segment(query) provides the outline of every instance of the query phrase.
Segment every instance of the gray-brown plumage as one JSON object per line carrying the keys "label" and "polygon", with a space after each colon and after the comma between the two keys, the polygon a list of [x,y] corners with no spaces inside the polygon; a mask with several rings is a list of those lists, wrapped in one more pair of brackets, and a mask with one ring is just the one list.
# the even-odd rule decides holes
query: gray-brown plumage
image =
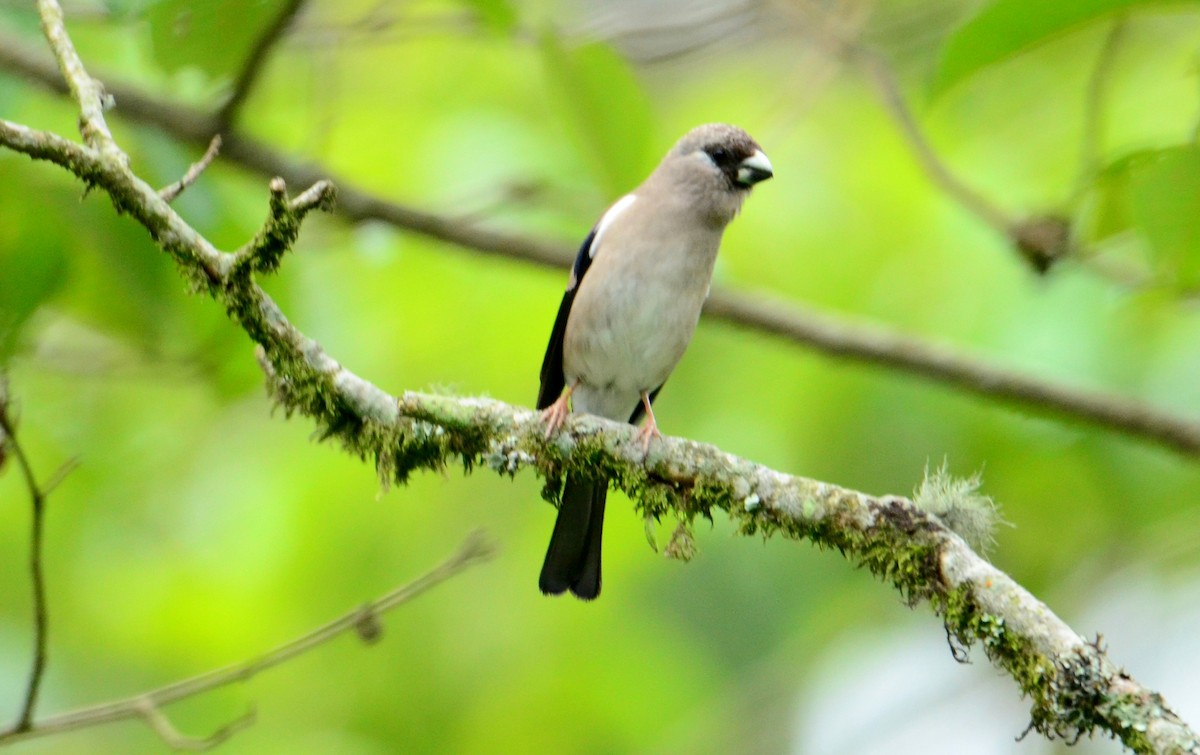
{"label": "gray-brown plumage", "polygon": [[[565,421],[570,400],[573,410],[636,423],[645,414],[647,422],[639,434],[645,447],[659,434],[650,404],[682,356],[692,336],[709,289],[712,272],[724,228],[734,218],[753,184],[773,176],[772,166],[755,141],[739,127],[711,123],[691,130],[670,150],[656,169],[639,187],[612,205],[582,245],[556,318],[542,367],[537,407],[544,410],[548,437]],[[568,590],[586,601],[599,595],[602,528],[608,480],[572,474],[565,481],[561,504],[539,581],[542,592],[556,595]]]}

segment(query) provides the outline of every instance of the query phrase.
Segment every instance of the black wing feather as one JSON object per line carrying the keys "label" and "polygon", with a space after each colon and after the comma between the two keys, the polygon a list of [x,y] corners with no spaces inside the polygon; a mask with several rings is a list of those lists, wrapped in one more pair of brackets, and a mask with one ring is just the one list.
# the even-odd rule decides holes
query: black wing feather
{"label": "black wing feather", "polygon": [[571,282],[564,294],[549,339],[540,373],[540,387],[536,405],[538,409],[546,409],[558,399],[565,387],[565,378],[563,366],[563,349],[567,323],[575,295],[582,280],[592,261],[590,251],[597,231],[594,227],[581,246],[572,270]]}

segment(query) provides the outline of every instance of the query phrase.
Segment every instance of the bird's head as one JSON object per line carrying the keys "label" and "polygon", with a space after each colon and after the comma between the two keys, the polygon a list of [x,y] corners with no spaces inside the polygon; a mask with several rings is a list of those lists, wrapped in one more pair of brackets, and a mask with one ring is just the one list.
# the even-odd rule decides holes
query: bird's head
{"label": "bird's head", "polygon": [[767,157],[752,137],[742,129],[732,125],[716,123],[703,125],[693,129],[680,139],[668,156],[700,163],[710,175],[723,181],[727,190],[741,192],[747,191],[755,184],[773,177],[773,168]]}
{"label": "bird's head", "polygon": [[696,127],[683,136],[666,156],[656,173],[679,196],[683,197],[713,223],[722,226],[730,221],[737,212],[752,186],[773,176],[773,166],[755,140],[740,128],[728,124],[714,123]]}

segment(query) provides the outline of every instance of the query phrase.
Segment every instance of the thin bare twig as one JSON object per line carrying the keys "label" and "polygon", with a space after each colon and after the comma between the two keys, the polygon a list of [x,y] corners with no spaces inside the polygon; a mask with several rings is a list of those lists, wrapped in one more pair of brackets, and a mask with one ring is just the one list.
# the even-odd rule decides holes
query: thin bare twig
{"label": "thin bare twig", "polygon": [[33,597],[34,629],[34,650],[23,702],[13,727],[13,731],[25,731],[31,727],[48,659],[47,650],[49,623],[43,561],[45,497],[38,485],[29,461],[16,438],[15,429],[10,422],[6,412],[0,412],[0,424],[6,436],[6,443],[16,456],[30,495],[32,511],[29,562],[29,566]]}
{"label": "thin bare twig", "polygon": [[[0,745],[122,720],[143,718],[170,744],[190,740],[173,729],[159,711],[161,707],[232,683],[246,681],[266,670],[285,663],[326,643],[344,633],[357,631],[365,615],[377,617],[417,597],[467,569],[490,558],[495,548],[478,532],[468,537],[450,557],[427,573],[305,634],[253,658],[192,677],[128,698],[38,719],[27,728],[0,734]],[[200,742],[224,739],[250,723],[243,717]]]}
{"label": "thin bare twig", "polygon": [[278,14],[264,30],[257,40],[234,83],[232,92],[217,114],[217,134],[226,131],[235,121],[238,111],[247,99],[263,70],[274,46],[278,43],[303,7],[307,0],[287,0]]}
{"label": "thin bare twig", "polygon": [[[1115,666],[1099,646],[1085,641],[1038,600],[981,557],[943,523],[905,497],[873,496],[831,484],[774,471],[703,444],[664,438],[649,456],[630,425],[574,414],[558,437],[547,439],[537,413],[495,401],[409,394],[397,399],[350,372],[296,328],[239,263],[244,256],[215,252],[215,279],[206,290],[262,349],[272,397],[288,411],[310,416],[328,437],[335,437],[361,458],[374,458],[380,479],[399,482],[418,469],[440,469],[453,460],[471,466],[485,460],[500,475],[533,464],[545,476],[561,475],[564,465],[603,465],[649,515],[721,507],[746,532],[777,532],[833,547],[892,582],[911,603],[927,598],[957,643],[983,642],[991,660],[1014,677],[1032,701],[1032,726],[1049,737],[1079,737],[1101,728],[1141,752],[1200,751],[1200,740],[1160,697]],[[46,157],[80,177],[92,179],[153,236],[191,278],[210,275],[211,246],[123,164],[93,150],[55,155],[45,146]],[[293,222],[283,186],[272,186],[272,214],[263,230]],[[0,120],[0,143],[32,154],[27,134]],[[375,632],[360,610],[348,624],[363,637]],[[282,662],[296,647],[282,647],[268,663]],[[266,661],[257,658],[249,668],[260,671]],[[228,668],[200,678],[223,677]]]}
{"label": "thin bare twig", "polygon": [[937,189],[1008,239],[1015,251],[1039,273],[1044,273],[1072,251],[1071,223],[1069,219],[1056,212],[1047,212],[1027,217],[1017,217],[1009,214],[952,172],[925,135],[907,102],[890,64],[876,51],[861,43],[837,17],[819,4],[806,2],[797,5],[798,11],[808,19],[809,30],[826,54],[857,63],[874,83],[884,106],[923,171]]}
{"label": "thin bare twig", "polygon": [[796,4],[793,9],[805,20],[808,32],[821,50],[832,57],[856,63],[863,69],[874,84],[885,108],[926,175],[940,190],[1002,234],[1009,236],[1015,220],[954,174],[928,140],[908,105],[890,65],[881,55],[858,40],[858,24],[851,25],[838,14],[830,11],[819,3],[805,1]]}
{"label": "thin bare twig", "polygon": [[42,484],[41,488],[44,497],[48,497],[67,477],[79,467],[80,461],[78,456],[70,458],[59,466]]}
{"label": "thin bare twig", "polygon": [[17,732],[28,731],[32,725],[38,699],[48,661],[48,641],[49,621],[44,569],[43,565],[45,512],[47,496],[76,465],[75,460],[70,460],[59,468],[44,485],[39,484],[31,463],[17,436],[16,425],[9,412],[9,402],[6,376],[0,375],[0,430],[5,452],[10,451],[17,461],[31,500],[31,525],[29,567],[33,597],[34,633],[34,650],[25,692],[19,713],[10,731]]}
{"label": "thin bare twig", "polygon": [[219,153],[222,140],[220,134],[215,134],[201,158],[190,166],[181,179],[163,188],[158,192],[165,202],[170,203],[180,195],[198,179],[205,169],[209,166]]}
{"label": "thin bare twig", "polygon": [[[334,184],[326,179],[314,183],[307,189],[294,197],[290,199],[290,211],[298,215],[301,219],[309,212],[316,209],[329,210],[334,208],[337,193]],[[276,179],[282,182],[282,178]]]}
{"label": "thin bare twig", "polygon": [[882,101],[928,177],[947,195],[1005,236],[1011,236],[1015,220],[953,173],[930,143],[919,126],[901,91],[890,65],[872,50],[859,46],[848,48],[850,55],[861,64],[877,87]]}
{"label": "thin bare twig", "polygon": [[142,698],[135,703],[136,712],[146,723],[168,746],[177,751],[205,751],[213,748],[227,740],[235,734],[249,727],[255,722],[256,714],[253,708],[238,718],[222,726],[207,737],[199,738],[182,734],[162,711],[150,699]]}
{"label": "thin bare twig", "polygon": [[[716,288],[706,305],[706,315],[738,326],[757,329],[840,358],[894,368],[989,399],[997,395],[1048,414],[1061,415],[1096,424],[1103,429],[1153,442],[1192,456],[1200,455],[1200,421],[1110,394],[1082,390],[1004,368],[975,357],[874,324],[851,324],[809,308],[775,302]],[[337,213],[349,221],[378,220],[401,230],[419,233],[473,251],[560,269],[568,267],[574,255],[567,245],[489,229],[396,203],[357,187],[316,164],[299,161],[254,138],[233,132],[224,134],[223,158],[266,176],[279,176],[296,185],[310,185],[329,177],[338,187]],[[139,90],[115,84],[109,86],[121,102],[121,116],[157,127],[183,141],[202,145],[216,126],[211,114],[149,96]],[[0,33],[0,67],[16,70],[55,91],[65,91],[55,68],[19,40]],[[26,134],[26,154],[54,156],[66,148],[57,137],[7,123],[13,135]],[[50,140],[57,146],[51,150],[40,150]]]}

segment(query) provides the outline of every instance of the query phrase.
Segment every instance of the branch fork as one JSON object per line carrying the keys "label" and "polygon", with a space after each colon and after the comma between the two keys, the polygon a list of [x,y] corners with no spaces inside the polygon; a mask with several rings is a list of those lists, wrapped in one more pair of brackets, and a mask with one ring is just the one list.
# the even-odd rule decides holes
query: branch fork
{"label": "branch fork", "polygon": [[[334,439],[361,458],[373,458],[382,482],[402,482],[414,471],[462,463],[468,470],[484,461],[504,475],[530,464],[552,483],[573,468],[598,469],[632,497],[647,518],[673,512],[685,519],[723,509],[745,534],[777,534],[835,548],[896,587],[910,602],[928,601],[961,648],[978,641],[994,664],[1011,674],[1032,702],[1031,727],[1048,736],[1083,736],[1100,729],[1141,753],[1200,753],[1200,739],[1166,705],[1160,695],[1142,687],[1013,580],[977,554],[939,519],[904,496],[878,496],[776,471],[705,444],[665,437],[648,456],[628,425],[572,414],[559,434],[547,440],[534,412],[497,401],[406,393],[397,399],[347,370],[291,324],[280,309],[252,280],[252,272],[272,272],[295,240],[307,211],[330,206],[333,185],[320,182],[291,199],[281,178],[272,181],[268,220],[253,240],[235,253],[220,252],[176,214],[159,193],[135,176],[104,123],[98,84],[87,75],[64,30],[56,0],[38,0],[46,35],[81,111],[86,147],[0,120],[0,144],[56,163],[109,193],[117,207],[142,223],[184,273],[220,302],[257,344],[273,399],[289,413],[298,412],[315,421],[323,437]],[[469,541],[454,557],[424,577],[264,655],[127,700],[25,723],[25,728],[0,735],[0,743],[125,718],[141,717],[169,742],[209,742],[180,737],[158,707],[276,666],[346,630],[372,635],[374,617],[487,556],[488,548]]]}

